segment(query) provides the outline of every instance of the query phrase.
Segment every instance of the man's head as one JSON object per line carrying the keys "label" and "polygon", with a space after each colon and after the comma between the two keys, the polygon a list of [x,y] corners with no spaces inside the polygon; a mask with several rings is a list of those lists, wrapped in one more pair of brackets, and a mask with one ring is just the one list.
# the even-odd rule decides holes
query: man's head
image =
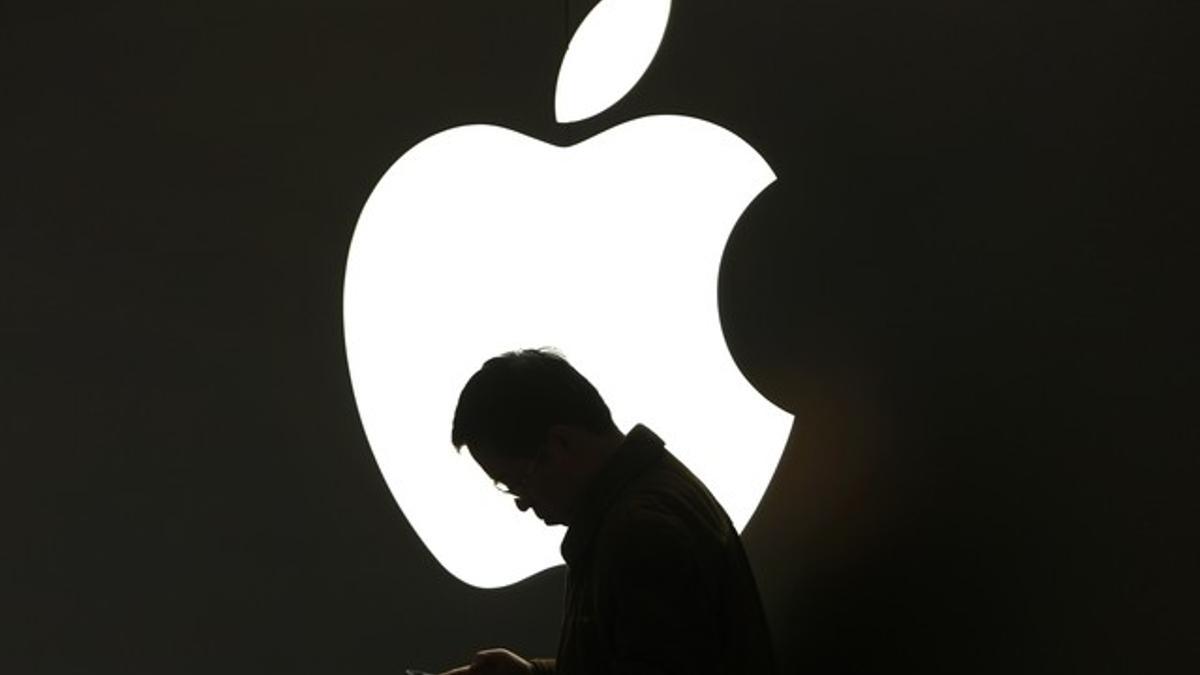
{"label": "man's head", "polygon": [[568,523],[585,486],[623,436],[613,422],[609,409],[593,385],[559,355],[547,350],[520,350],[489,359],[462,389],[454,416],[451,443],[459,449],[466,445],[477,463],[503,489],[513,494],[520,509],[532,508],[548,524]]}

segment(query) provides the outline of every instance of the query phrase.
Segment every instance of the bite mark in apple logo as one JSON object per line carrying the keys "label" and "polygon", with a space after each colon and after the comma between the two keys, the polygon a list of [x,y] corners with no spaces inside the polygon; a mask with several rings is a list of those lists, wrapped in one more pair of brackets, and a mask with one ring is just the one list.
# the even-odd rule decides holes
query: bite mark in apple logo
{"label": "bite mark in apple logo", "polygon": [[[745,207],[776,177],[763,158],[738,136],[712,123],[686,116],[657,115],[633,119],[571,146],[560,147],[493,125],[468,125],[439,132],[406,151],[383,175],[363,207],[349,248],[344,287],[344,329],[351,382],[367,440],[396,502],[424,544],[445,569],[465,583],[486,588],[509,585],[562,562],[558,549],[563,531],[516,510],[465,453],[455,453],[449,442],[450,420],[461,387],[485,359],[510,349],[549,345],[560,349],[606,398],[621,429],[643,421],[664,438],[673,452],[708,485],[740,530],[750,520],[779,462],[793,417],[768,401],[741,375],[725,344],[717,308],[717,275],[727,238]],[[611,106],[637,83],[658,50],[670,10],[670,0],[601,0],[575,32],[559,72],[555,113],[560,124],[587,118]]]}

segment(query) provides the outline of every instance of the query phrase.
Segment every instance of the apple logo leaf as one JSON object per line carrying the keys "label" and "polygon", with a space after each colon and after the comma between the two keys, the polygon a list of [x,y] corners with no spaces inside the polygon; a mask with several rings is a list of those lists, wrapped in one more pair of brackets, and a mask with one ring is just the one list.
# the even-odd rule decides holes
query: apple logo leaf
{"label": "apple logo leaf", "polygon": [[589,118],[609,108],[630,91],[641,78],[653,60],[664,35],[670,12],[671,0],[601,0],[587,15],[571,39],[560,67],[556,88],[555,114],[557,122],[568,123]]}

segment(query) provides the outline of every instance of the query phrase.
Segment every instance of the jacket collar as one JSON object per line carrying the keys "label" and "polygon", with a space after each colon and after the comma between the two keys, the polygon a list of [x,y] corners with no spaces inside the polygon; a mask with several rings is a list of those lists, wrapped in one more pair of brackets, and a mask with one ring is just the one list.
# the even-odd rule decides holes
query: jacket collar
{"label": "jacket collar", "polygon": [[661,458],[666,453],[663,441],[647,427],[639,424],[630,430],[625,439],[586,489],[580,503],[579,509],[562,542],[560,551],[568,566],[572,566],[585,557],[608,510],[632,480]]}

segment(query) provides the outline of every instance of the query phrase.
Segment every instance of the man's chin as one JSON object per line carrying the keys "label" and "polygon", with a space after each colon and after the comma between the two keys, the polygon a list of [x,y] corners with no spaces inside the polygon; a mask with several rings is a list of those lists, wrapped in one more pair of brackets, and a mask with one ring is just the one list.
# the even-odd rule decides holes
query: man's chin
{"label": "man's chin", "polygon": [[544,515],[540,513],[535,512],[536,517],[538,517],[544,524],[548,526],[561,525],[562,521],[556,518],[552,515]]}

